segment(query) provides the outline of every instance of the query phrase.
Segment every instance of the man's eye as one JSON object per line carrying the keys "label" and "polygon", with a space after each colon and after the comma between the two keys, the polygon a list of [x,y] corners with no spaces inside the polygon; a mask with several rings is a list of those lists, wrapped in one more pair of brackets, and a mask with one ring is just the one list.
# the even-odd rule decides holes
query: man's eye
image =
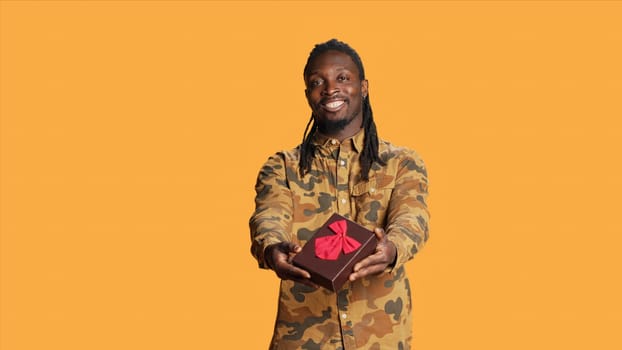
{"label": "man's eye", "polygon": [[350,79],[348,77],[344,75],[339,75],[341,76],[338,76],[337,80],[340,81],[346,81]]}
{"label": "man's eye", "polygon": [[317,80],[313,80],[310,82],[310,86],[312,87],[315,87],[320,85],[322,84],[322,80],[320,79],[315,79]]}

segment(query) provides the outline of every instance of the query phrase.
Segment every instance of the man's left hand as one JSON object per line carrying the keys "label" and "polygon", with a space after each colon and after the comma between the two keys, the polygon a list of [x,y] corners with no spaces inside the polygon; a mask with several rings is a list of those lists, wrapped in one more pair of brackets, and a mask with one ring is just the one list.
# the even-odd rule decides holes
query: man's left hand
{"label": "man's left hand", "polygon": [[397,251],[395,245],[387,239],[384,230],[380,228],[376,228],[374,231],[378,241],[375,253],[371,255],[359,262],[354,267],[354,272],[349,277],[350,282],[363,277],[370,275],[378,274],[384,271],[389,266],[395,263]]}

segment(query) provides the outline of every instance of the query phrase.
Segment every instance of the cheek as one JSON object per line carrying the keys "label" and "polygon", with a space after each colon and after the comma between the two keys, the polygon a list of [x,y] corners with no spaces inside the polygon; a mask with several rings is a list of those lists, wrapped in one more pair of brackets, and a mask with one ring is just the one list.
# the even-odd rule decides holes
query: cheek
{"label": "cheek", "polygon": [[311,95],[307,95],[307,97],[306,97],[308,105],[313,109],[316,104],[315,100],[316,102],[317,100]]}
{"label": "cheek", "polygon": [[361,100],[362,96],[362,90],[360,89],[353,89],[349,91],[349,96],[350,96],[352,100]]}
{"label": "cheek", "polygon": [[350,100],[350,108],[354,109],[358,109],[357,110],[362,107],[362,100],[361,96],[357,95],[353,95]]}
{"label": "cheek", "polygon": [[320,99],[320,94],[312,91],[312,92],[307,95],[307,100],[309,103],[310,104],[317,104]]}

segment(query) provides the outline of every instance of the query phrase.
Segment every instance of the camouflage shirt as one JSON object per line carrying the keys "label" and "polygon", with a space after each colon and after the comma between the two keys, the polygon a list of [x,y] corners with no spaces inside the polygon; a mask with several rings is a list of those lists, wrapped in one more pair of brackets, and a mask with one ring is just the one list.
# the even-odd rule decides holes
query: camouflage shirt
{"label": "camouflage shirt", "polygon": [[268,159],[260,171],[256,186],[256,209],[250,220],[252,251],[261,268],[268,268],[263,256],[266,246],[285,241],[298,242],[302,247],[317,229],[335,212],[347,217],[372,230],[376,227],[384,227],[388,238],[397,248],[396,265],[381,274],[346,283],[336,294],[321,287],[314,288],[287,280],[281,280],[279,296],[278,313],[270,349],[410,349],[412,326],[410,288],[404,265],[422,246],[428,237],[428,212],[426,202],[428,184],[426,171],[422,160],[414,151],[380,140],[379,148],[380,156],[387,162],[386,166],[373,165],[367,182],[361,179],[358,158],[363,145],[364,135],[363,131],[342,142],[317,135],[314,141],[317,148],[311,171],[301,178],[299,174],[299,148],[278,153]]}

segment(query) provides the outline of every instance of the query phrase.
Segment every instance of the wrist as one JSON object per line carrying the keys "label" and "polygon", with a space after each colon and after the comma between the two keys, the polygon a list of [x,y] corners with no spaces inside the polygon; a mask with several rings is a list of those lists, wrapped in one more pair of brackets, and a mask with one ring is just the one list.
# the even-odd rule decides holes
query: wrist
{"label": "wrist", "polygon": [[264,249],[264,262],[265,264],[268,269],[274,270],[273,259],[273,251],[277,245],[278,244],[274,243],[269,245]]}

